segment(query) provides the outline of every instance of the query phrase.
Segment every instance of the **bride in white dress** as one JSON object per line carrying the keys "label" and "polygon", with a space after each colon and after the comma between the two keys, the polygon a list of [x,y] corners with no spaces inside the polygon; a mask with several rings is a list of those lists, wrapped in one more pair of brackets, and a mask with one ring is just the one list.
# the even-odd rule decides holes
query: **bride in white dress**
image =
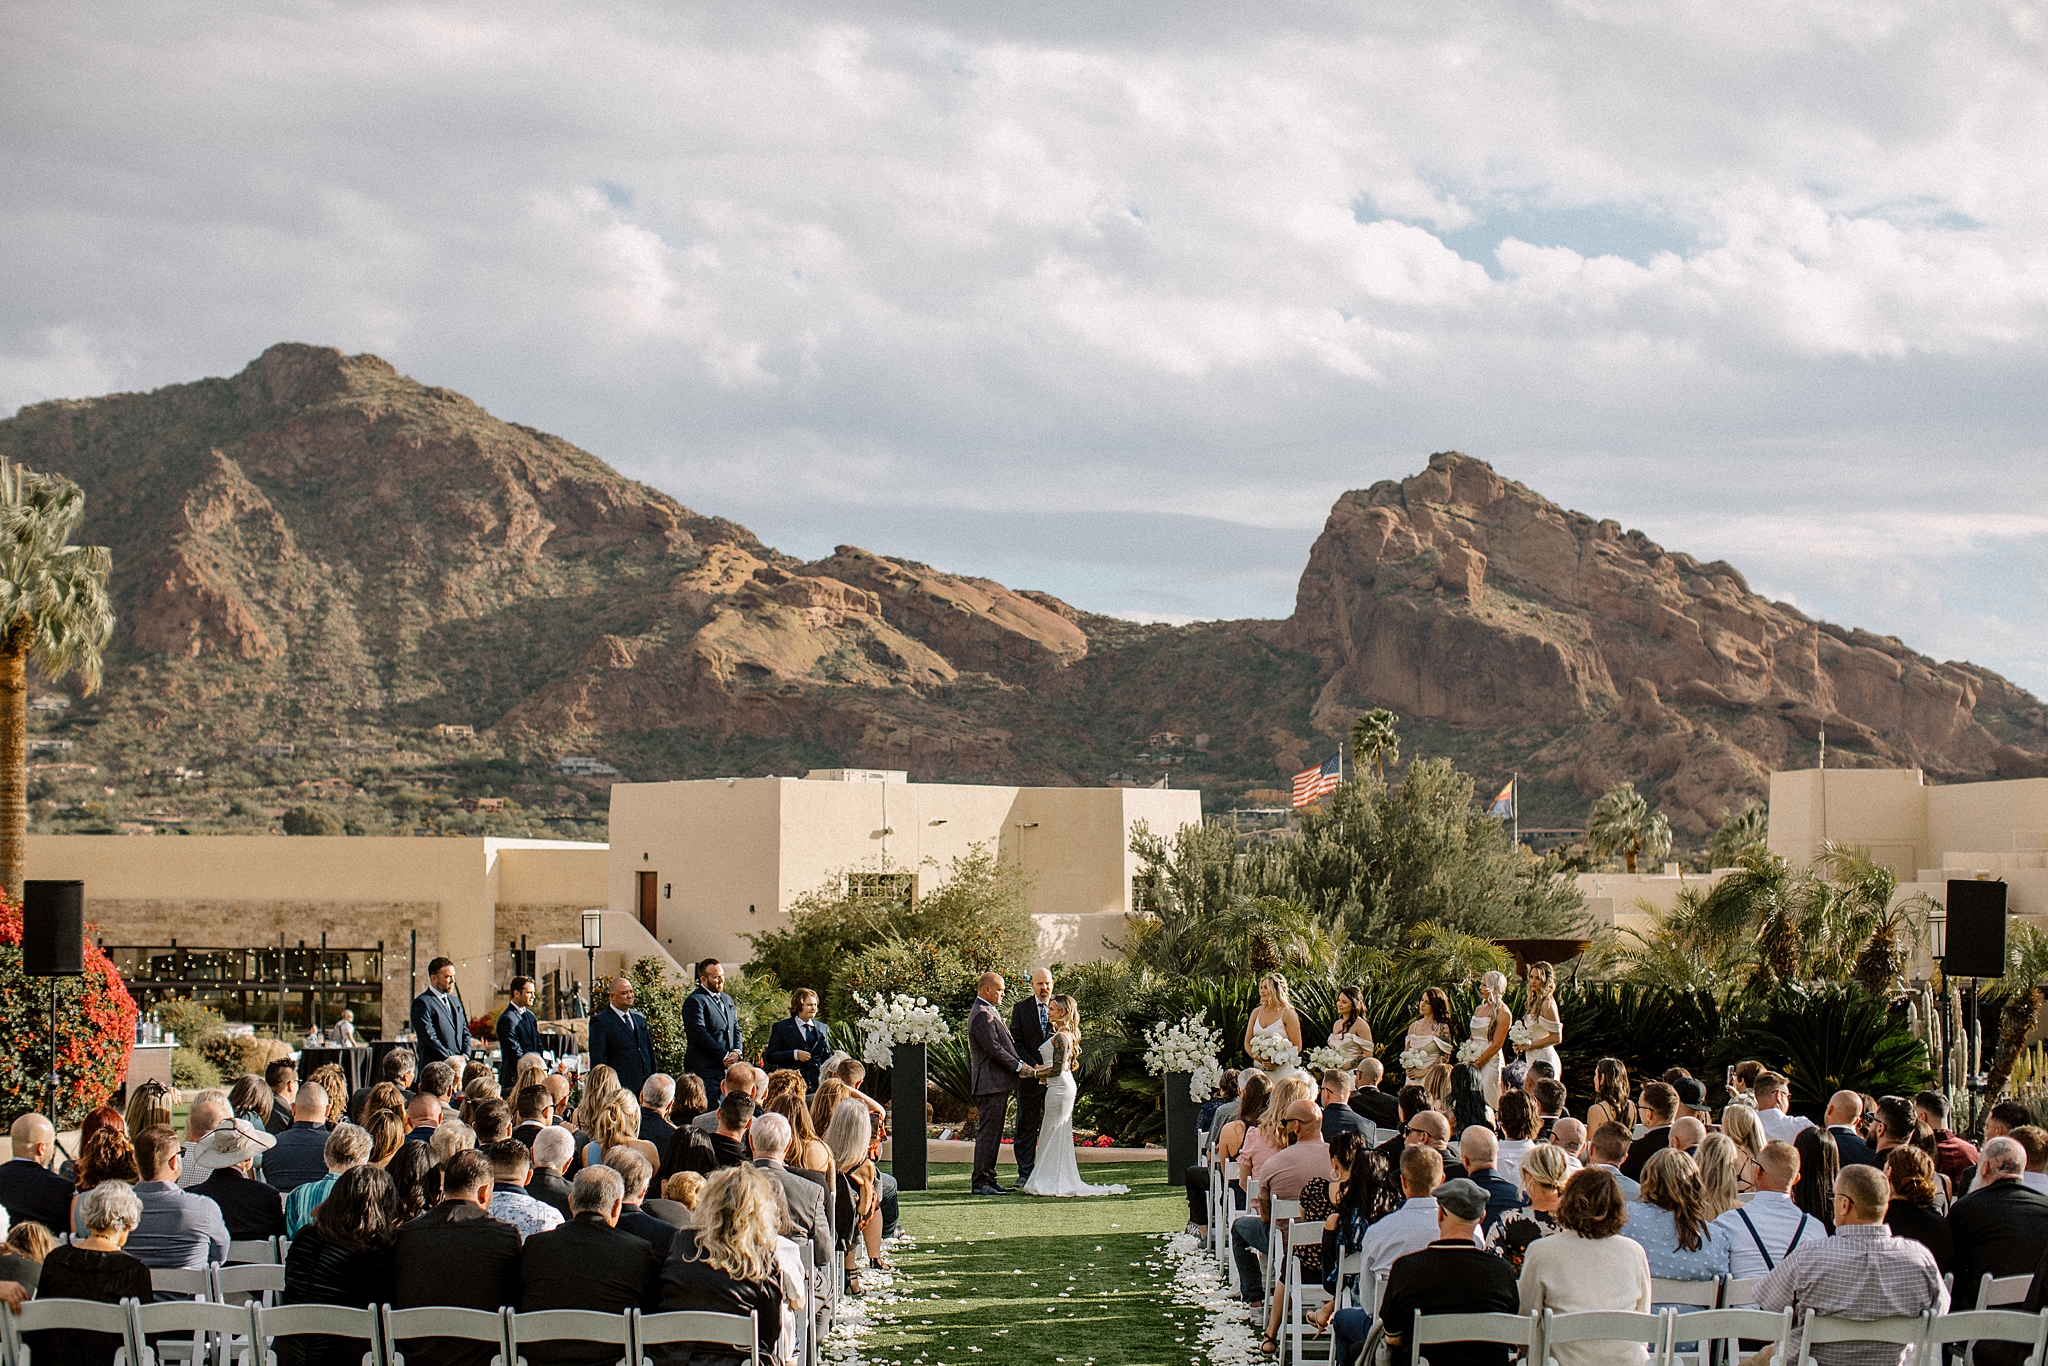
{"label": "bride in white dress", "polygon": [[1053,1034],[1041,1047],[1042,1063],[1050,1069],[1036,1164],[1029,1180],[1020,1189],[1028,1195],[1067,1197],[1128,1194],[1128,1185],[1091,1185],[1081,1180],[1073,1139],[1072,1116],[1078,1089],[1073,1073],[1080,1047],[1079,1010],[1071,995],[1054,996],[1047,1006]]}

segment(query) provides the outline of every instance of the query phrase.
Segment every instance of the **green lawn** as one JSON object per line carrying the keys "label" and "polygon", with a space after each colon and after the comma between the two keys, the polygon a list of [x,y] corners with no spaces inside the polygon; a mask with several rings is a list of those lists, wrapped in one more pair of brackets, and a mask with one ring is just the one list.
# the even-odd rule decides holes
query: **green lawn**
{"label": "green lawn", "polygon": [[902,1195],[901,1225],[915,1243],[896,1252],[898,1304],[880,1305],[860,1356],[867,1362],[929,1366],[1186,1366],[1198,1358],[1199,1309],[1171,1304],[1158,1234],[1181,1229],[1188,1217],[1184,1194],[1165,1184],[1165,1163],[1085,1165],[1083,1178],[1095,1184],[1123,1183],[1132,1187],[1131,1195],[1070,1200],[972,1196],[965,1164],[933,1164],[930,1191]]}

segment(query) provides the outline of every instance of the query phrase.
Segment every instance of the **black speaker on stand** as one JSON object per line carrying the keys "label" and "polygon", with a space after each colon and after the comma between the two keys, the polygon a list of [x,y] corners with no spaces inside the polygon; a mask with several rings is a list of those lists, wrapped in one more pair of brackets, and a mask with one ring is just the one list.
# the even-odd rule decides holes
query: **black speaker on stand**
{"label": "black speaker on stand", "polygon": [[1943,958],[1944,976],[1971,979],[1971,1036],[1964,1041],[1965,1056],[1969,1063],[1969,1087],[1974,1093],[1979,1059],[1977,1036],[1980,1027],[1977,979],[2002,977],[2007,969],[2007,884],[2002,881],[1951,878],[1946,885],[1946,935]]}
{"label": "black speaker on stand", "polygon": [[46,1080],[46,1112],[53,1126],[61,1127],[57,1110],[58,1065],[56,1024],[58,977],[83,975],[83,881],[74,880],[31,880],[24,882],[22,950],[25,975],[50,978],[50,1065]]}

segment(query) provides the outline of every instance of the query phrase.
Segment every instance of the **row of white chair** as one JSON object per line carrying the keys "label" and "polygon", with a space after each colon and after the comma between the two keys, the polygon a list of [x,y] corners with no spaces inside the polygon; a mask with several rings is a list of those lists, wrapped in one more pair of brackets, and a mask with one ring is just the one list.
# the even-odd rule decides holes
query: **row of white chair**
{"label": "row of white chair", "polygon": [[698,1344],[747,1353],[750,1366],[762,1366],[756,1316],[690,1312],[612,1314],[581,1310],[553,1310],[527,1313],[450,1308],[345,1307],[329,1305],[264,1306],[259,1300],[238,1306],[199,1301],[172,1301],[144,1305],[130,1298],[117,1305],[94,1301],[59,1299],[30,1301],[19,1311],[0,1310],[0,1344],[4,1344],[4,1366],[32,1366],[22,1335],[42,1331],[93,1332],[119,1336],[124,1346],[109,1366],[155,1366],[158,1356],[150,1343],[161,1335],[188,1336],[203,1343],[195,1361],[210,1357],[217,1365],[276,1366],[275,1341],[304,1333],[363,1341],[365,1366],[404,1366],[403,1341],[433,1336],[494,1345],[494,1366],[524,1366],[520,1346],[546,1342],[598,1343],[618,1346],[620,1366],[649,1366],[647,1347],[670,1344]]}

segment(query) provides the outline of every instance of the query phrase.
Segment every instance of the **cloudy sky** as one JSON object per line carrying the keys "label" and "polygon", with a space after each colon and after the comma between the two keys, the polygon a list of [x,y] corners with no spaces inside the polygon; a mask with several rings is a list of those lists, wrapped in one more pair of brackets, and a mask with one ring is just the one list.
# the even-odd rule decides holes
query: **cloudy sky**
{"label": "cloudy sky", "polygon": [[1554,2],[1550,3],[836,5],[243,3],[42,4],[0,9],[0,407],[231,373],[278,339],[373,351],[508,418],[559,432],[629,472],[801,554],[847,542],[1056,592],[1092,610],[1167,618],[1286,614],[1307,548],[1338,492],[1418,470],[1429,451],[1460,448],[1566,504],[1744,569],[1759,590],[2048,689],[2048,4]]}

